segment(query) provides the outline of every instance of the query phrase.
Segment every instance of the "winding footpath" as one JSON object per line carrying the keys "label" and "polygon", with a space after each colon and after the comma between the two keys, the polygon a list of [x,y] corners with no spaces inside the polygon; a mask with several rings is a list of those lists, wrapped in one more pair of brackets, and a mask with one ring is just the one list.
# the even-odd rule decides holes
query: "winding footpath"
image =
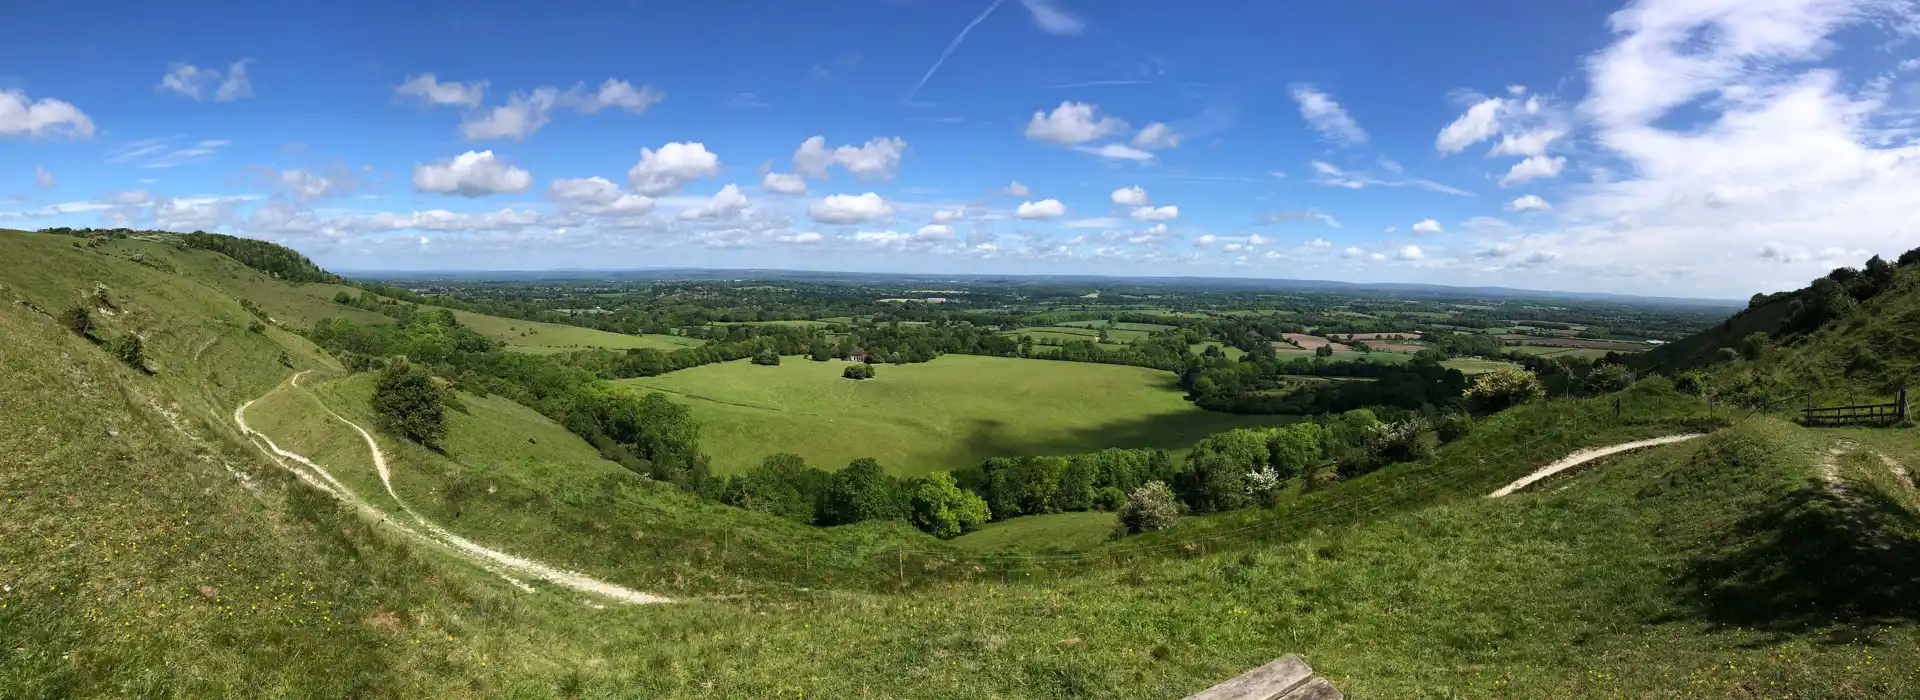
{"label": "winding footpath", "polygon": [[1676,443],[1702,437],[1703,433],[1690,433],[1625,443],[1610,446],[1579,451],[1547,466],[1537,470],[1489,495],[1490,499],[1504,497],[1553,475],[1588,462],[1628,451]]}
{"label": "winding footpath", "polygon": [[[533,588],[510,576],[509,572],[536,578],[573,590],[595,594],[629,604],[647,604],[672,602],[666,598],[636,591],[582,574],[492,549],[452,533],[417,513],[400,498],[392,485],[386,457],[369,431],[339,415],[321,403],[328,415],[358,432],[366,442],[374,465],[388,494],[422,529],[416,530],[399,523],[390,523],[410,534],[447,547],[526,591]],[[234,419],[237,426],[276,462],[310,485],[366,512],[385,518],[385,513],[358,496],[320,465],[299,454],[283,449],[264,434],[250,427],[245,420],[245,413],[257,398],[235,409]],[[307,370],[294,375],[289,382],[298,390],[300,378],[313,370]],[[289,465],[288,461],[306,468],[302,470]]]}

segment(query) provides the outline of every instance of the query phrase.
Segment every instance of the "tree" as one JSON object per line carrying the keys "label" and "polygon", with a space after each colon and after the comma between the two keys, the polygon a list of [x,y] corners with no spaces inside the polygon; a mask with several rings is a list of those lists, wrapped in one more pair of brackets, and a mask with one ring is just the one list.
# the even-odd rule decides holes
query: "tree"
{"label": "tree", "polygon": [[60,313],[58,319],[62,326],[77,335],[84,337],[90,337],[94,326],[90,311],[84,306],[73,306]]}
{"label": "tree", "polygon": [[1587,376],[1586,382],[1589,390],[1597,394],[1623,390],[1632,384],[1637,378],[1634,372],[1625,365],[1617,363],[1602,363],[1594,366]]}
{"label": "tree", "polygon": [[769,347],[763,349],[755,354],[751,359],[751,364],[766,366],[778,366],[781,361],[781,355],[773,348]]}
{"label": "tree", "polygon": [[1268,466],[1269,460],[1265,431],[1254,429],[1237,429],[1209,436],[1197,443],[1188,457],[1186,467],[1176,478],[1174,487],[1181,501],[1197,513],[1231,510],[1243,507],[1249,503],[1246,480],[1246,474]]}
{"label": "tree", "polygon": [[1172,490],[1164,482],[1154,481],[1135,489],[1117,512],[1117,521],[1129,533],[1163,530],[1173,526],[1179,517],[1179,504]]}
{"label": "tree", "polygon": [[1372,348],[1364,341],[1355,341],[1352,345],[1353,349],[1362,353],[1372,353]]}
{"label": "tree", "polygon": [[874,459],[862,458],[853,461],[846,467],[833,475],[821,500],[819,519],[823,525],[846,525],[870,520],[891,519],[901,515],[898,483]]}
{"label": "tree", "polygon": [[143,342],[138,335],[130,333],[113,342],[111,350],[118,359],[130,367],[144,371],[145,367]]}
{"label": "tree", "polygon": [[1738,346],[1741,356],[1750,361],[1757,360],[1763,355],[1769,344],[1769,335],[1764,332],[1755,332],[1742,338]]}
{"label": "tree", "polygon": [[985,501],[977,495],[959,488],[949,472],[937,472],[912,481],[908,513],[910,521],[924,531],[941,538],[951,538],[980,525],[990,519],[990,512]]}
{"label": "tree", "polygon": [[1470,406],[1482,413],[1494,413],[1544,396],[1544,388],[1539,378],[1532,372],[1518,366],[1507,366],[1476,376],[1464,394]]}
{"label": "tree", "polygon": [[824,471],[807,466],[803,458],[793,454],[783,453],[770,456],[752,470],[729,478],[721,489],[720,500],[730,505],[766,513],[803,523],[809,523],[815,520],[821,495],[826,489],[830,476]]}
{"label": "tree", "polygon": [[445,395],[432,374],[423,366],[402,360],[391,363],[376,382],[371,407],[383,425],[407,438],[428,446],[435,446],[445,433]]}
{"label": "tree", "polygon": [[848,379],[861,380],[869,379],[874,377],[875,373],[872,365],[861,363],[855,363],[847,366],[843,371],[843,377]]}
{"label": "tree", "polygon": [[257,320],[251,320],[248,325],[248,331],[255,333],[264,333],[265,330],[265,326],[261,321]]}
{"label": "tree", "polygon": [[1315,355],[1322,358],[1331,357],[1334,355],[1334,351],[1330,345],[1321,345],[1315,349]]}

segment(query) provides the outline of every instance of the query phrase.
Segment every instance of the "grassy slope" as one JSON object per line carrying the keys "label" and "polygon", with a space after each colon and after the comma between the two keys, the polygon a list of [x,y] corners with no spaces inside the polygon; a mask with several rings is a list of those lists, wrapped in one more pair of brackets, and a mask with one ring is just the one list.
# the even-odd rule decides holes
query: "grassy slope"
{"label": "grassy slope", "polygon": [[593,348],[621,350],[635,348],[651,348],[667,351],[699,345],[701,341],[669,335],[628,335],[575,326],[505,318],[459,311],[454,313],[460,322],[483,334],[506,343],[509,349],[526,352],[551,353]]}
{"label": "grassy slope", "polygon": [[664,391],[692,406],[702,426],[704,451],[713,456],[716,471],[737,471],[779,451],[798,453],[814,465],[833,470],[856,458],[872,457],[901,474],[971,466],[990,456],[1079,453],[1111,447],[1185,448],[1207,434],[1241,426],[1277,424],[1287,418],[1242,416],[1202,411],[1183,401],[1173,374],[1135,367],[949,354],[927,363],[879,366],[877,379],[859,382],[841,379],[842,362],[814,362],[792,357],[776,368],[735,361],[620,382],[635,389]]}
{"label": "grassy slope", "polygon": [[1117,523],[1114,513],[1101,511],[1047,514],[1023,517],[991,523],[974,532],[963,535],[952,541],[955,546],[979,551],[1064,549],[1071,550],[1089,549],[1107,540]]}

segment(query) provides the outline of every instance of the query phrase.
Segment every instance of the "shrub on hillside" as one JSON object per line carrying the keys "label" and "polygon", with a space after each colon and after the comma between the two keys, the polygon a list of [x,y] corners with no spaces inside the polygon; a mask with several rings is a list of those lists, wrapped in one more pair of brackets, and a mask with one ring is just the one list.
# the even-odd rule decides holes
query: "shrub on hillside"
{"label": "shrub on hillside", "polygon": [[952,538],[987,521],[991,515],[986,502],[977,495],[958,487],[950,473],[937,472],[911,481],[909,488],[910,495],[908,513],[910,521],[922,530],[937,537]]}
{"label": "shrub on hillside", "polygon": [[803,523],[812,523],[816,518],[819,502],[831,478],[825,471],[807,465],[799,455],[782,453],[767,457],[760,465],[744,473],[727,478],[719,493],[719,500],[730,505],[771,514]]}
{"label": "shrub on hillside", "polygon": [[1179,515],[1179,503],[1172,490],[1164,482],[1154,481],[1135,489],[1117,513],[1117,521],[1129,533],[1136,533],[1168,529],[1174,525]]}
{"label": "shrub on hillside", "polygon": [[847,366],[843,371],[843,377],[848,379],[859,380],[872,379],[875,375],[873,366],[865,363],[856,363]]}
{"label": "shrub on hillside", "polygon": [[135,369],[145,371],[145,363],[143,342],[138,335],[130,333],[113,342],[109,348],[116,358],[125,364]]}
{"label": "shrub on hillside", "polygon": [[90,337],[94,326],[91,314],[86,306],[74,306],[63,311],[58,315],[58,320],[63,327],[75,334],[84,337]]}
{"label": "shrub on hillside", "polygon": [[821,499],[819,515],[819,522],[824,525],[845,525],[871,520],[898,519],[903,513],[898,480],[891,476],[873,459],[863,458],[852,461],[848,466],[833,474]]}
{"label": "shrub on hillside", "polygon": [[1439,443],[1444,444],[1453,442],[1463,438],[1469,433],[1472,427],[1472,419],[1467,413],[1451,412],[1443,415],[1435,424],[1435,429]]}
{"label": "shrub on hillside", "polygon": [[370,405],[383,425],[407,438],[428,446],[435,446],[445,433],[446,397],[433,376],[425,367],[402,360],[391,363],[377,381]]}
{"label": "shrub on hillside", "polygon": [[1587,375],[1586,383],[1589,390],[1597,394],[1609,393],[1622,390],[1631,385],[1637,378],[1636,374],[1629,368],[1624,365],[1616,363],[1596,364]]}
{"label": "shrub on hillside", "polygon": [[1538,376],[1524,368],[1507,366],[1479,375],[1473,379],[1464,395],[1472,408],[1481,413],[1494,413],[1516,405],[1537,399],[1545,395],[1545,390]]}
{"label": "shrub on hillside", "polygon": [[781,361],[781,357],[779,353],[772,348],[766,348],[755,354],[750,360],[752,364],[766,366],[778,366]]}
{"label": "shrub on hillside", "polygon": [[265,325],[259,320],[251,320],[248,325],[248,330],[255,334],[264,333],[265,329]]}

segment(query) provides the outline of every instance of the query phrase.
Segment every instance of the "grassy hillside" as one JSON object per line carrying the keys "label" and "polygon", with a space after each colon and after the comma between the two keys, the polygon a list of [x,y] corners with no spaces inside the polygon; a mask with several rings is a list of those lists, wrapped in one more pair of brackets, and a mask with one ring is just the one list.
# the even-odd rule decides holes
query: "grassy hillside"
{"label": "grassy hillside", "polygon": [[911,474],[973,466],[986,457],[1089,452],[1109,447],[1186,448],[1205,435],[1237,427],[1277,424],[1288,417],[1235,415],[1203,411],[1184,401],[1173,374],[1137,367],[949,354],[927,363],[878,366],[878,378],[864,382],[841,379],[842,362],[814,362],[794,357],[773,368],[738,360],[618,383],[637,389],[662,391],[692,406],[703,430],[703,445],[718,472],[739,471],[777,452],[792,452],[823,468],[835,469],[856,458],[872,457],[896,472]]}

